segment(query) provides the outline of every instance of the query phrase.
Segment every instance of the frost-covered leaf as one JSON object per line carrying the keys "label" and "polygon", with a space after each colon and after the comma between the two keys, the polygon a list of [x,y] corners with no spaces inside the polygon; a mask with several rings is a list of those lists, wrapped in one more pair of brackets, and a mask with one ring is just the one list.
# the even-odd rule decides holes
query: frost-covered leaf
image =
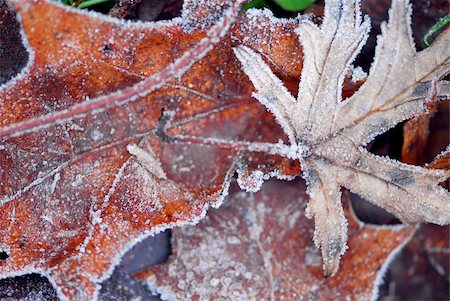
{"label": "frost-covered leaf", "polygon": [[369,153],[364,146],[375,137],[402,121],[426,112],[425,102],[439,100],[450,94],[448,83],[440,79],[450,71],[450,29],[445,30],[434,42],[431,47],[417,53],[412,42],[410,23],[410,6],[403,0],[393,0],[388,23],[382,25],[382,33],[379,37],[374,61],[367,79],[358,91],[343,101],[341,96],[344,77],[367,37],[370,25],[368,17],[361,17],[358,0],[333,1],[326,1],[323,23],[320,27],[307,20],[301,22],[297,30],[305,56],[297,100],[291,95],[257,53],[245,46],[235,47],[235,53],[256,89],[254,96],[274,115],[289,138],[290,145],[274,145],[273,151],[301,162],[304,177],[308,184],[308,192],[311,198],[308,205],[307,214],[315,219],[316,230],[313,239],[322,252],[325,274],[334,274],[338,271],[340,256],[346,251],[347,223],[341,203],[341,187],[345,187],[394,214],[403,221],[408,223],[429,222],[440,224],[450,224],[450,194],[437,184],[449,177],[450,170],[433,170],[405,164]]}
{"label": "frost-covered leaf", "polygon": [[[301,180],[286,182],[271,180],[257,193],[240,192],[237,188],[219,209],[208,213],[208,217],[195,227],[186,227],[173,230],[173,254],[167,263],[137,274],[137,277],[145,280],[153,291],[160,293],[163,300],[339,300],[343,299],[360,300],[370,300],[373,295],[377,293],[377,287],[391,258],[409,239],[414,231],[412,226],[375,226],[365,225],[357,221],[351,210],[345,209],[350,224],[348,253],[341,263],[341,272],[336,277],[324,278],[322,273],[320,252],[316,249],[310,238],[314,230],[314,223],[305,216],[308,197],[305,192],[306,184]],[[347,193],[343,199],[349,199]]]}
{"label": "frost-covered leaf", "polygon": [[[216,149],[193,145],[170,144],[156,136],[162,111],[176,110],[170,133],[238,140],[258,136],[262,140],[280,136],[282,132],[274,126],[273,119],[261,106],[250,101],[251,86],[233,55],[231,46],[242,43],[261,48],[284,76],[298,76],[301,68],[301,55],[292,62],[287,53],[298,52],[299,44],[293,32],[299,20],[277,20],[265,12],[249,12],[240,16],[227,37],[220,41],[218,35],[209,38],[206,33],[214,28],[221,33],[227,28],[220,18],[232,8],[236,13],[239,1],[198,1],[193,9],[187,2],[185,9],[195,15],[195,9],[218,8],[215,17],[193,31],[183,18],[153,23],[130,23],[58,5],[51,1],[18,1],[11,1],[22,23],[24,40],[30,53],[30,61],[22,73],[0,87],[0,238],[0,278],[30,273],[39,273],[49,278],[61,299],[88,300],[96,297],[100,283],[107,278],[124,253],[140,239],[166,228],[198,221],[209,206],[220,204],[240,156],[237,151]],[[184,75],[165,83],[163,87],[148,95],[140,94],[124,105],[91,110],[90,106],[111,97],[116,100],[124,95],[116,92],[162,72],[168,66],[206,38],[219,45]],[[273,166],[289,160],[282,158],[273,158]],[[298,174],[298,164],[294,169],[286,163],[289,173]],[[79,107],[86,113],[78,117]]]}

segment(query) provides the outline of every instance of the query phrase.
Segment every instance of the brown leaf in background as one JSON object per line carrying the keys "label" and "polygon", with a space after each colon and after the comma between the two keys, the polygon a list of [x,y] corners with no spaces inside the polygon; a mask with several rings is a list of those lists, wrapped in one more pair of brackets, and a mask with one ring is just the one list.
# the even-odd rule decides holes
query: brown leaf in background
{"label": "brown leaf in background", "polygon": [[311,240],[314,230],[314,222],[304,216],[308,198],[305,192],[306,186],[302,180],[287,182],[272,180],[265,184],[258,193],[247,193],[240,191],[235,187],[229,199],[217,210],[209,212],[207,218],[195,227],[186,227],[173,230],[173,253],[168,262],[137,274],[137,278],[146,280],[151,289],[161,295],[163,299],[178,300],[335,300],[352,298],[350,300],[369,300],[377,291],[377,285],[381,280],[390,257],[410,238],[414,231],[412,226],[375,226],[365,225],[358,221],[351,210],[346,206],[345,211],[350,223],[349,248],[341,263],[340,271],[335,277],[323,278],[321,255]]}
{"label": "brown leaf in background", "polygon": [[429,225],[421,225],[419,229],[414,236],[403,249],[390,266],[385,277],[385,284],[381,291],[384,296],[380,301],[426,300],[431,300],[436,301],[449,299],[450,279],[449,265],[450,259],[450,227],[446,226]]}
{"label": "brown leaf in background", "polygon": [[[446,148],[450,143],[449,129],[450,103],[447,101],[438,105],[433,103],[431,106],[430,113],[411,119],[404,124],[403,129],[404,141],[403,141],[401,158],[402,162],[418,165],[422,165],[429,162],[438,154]],[[448,169],[450,166],[441,165],[433,167],[435,168]]]}

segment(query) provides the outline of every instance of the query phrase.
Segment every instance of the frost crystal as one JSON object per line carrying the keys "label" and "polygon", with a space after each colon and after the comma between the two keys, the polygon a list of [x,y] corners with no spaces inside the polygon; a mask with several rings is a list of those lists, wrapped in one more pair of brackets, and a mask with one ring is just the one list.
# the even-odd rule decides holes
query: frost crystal
{"label": "frost crystal", "polygon": [[[304,62],[298,95],[296,100],[258,54],[243,45],[233,50],[256,89],[254,95],[274,116],[289,138],[291,147],[306,150],[296,157],[301,161],[304,179],[308,182],[309,202],[306,215],[315,219],[314,243],[321,248],[325,274],[331,275],[337,272],[341,255],[346,251],[347,223],[342,207],[340,188],[344,187],[393,213],[404,222],[413,223],[425,221],[440,224],[450,224],[449,193],[437,184],[449,177],[450,171],[424,169],[371,154],[363,147],[375,137],[404,120],[425,113],[425,102],[432,98],[438,99],[450,94],[448,82],[440,80],[450,69],[448,46],[450,42],[450,28],[443,32],[431,47],[419,53],[415,51],[411,38],[410,19],[411,12],[408,3],[402,0],[394,0],[389,15],[389,24],[383,24],[370,74],[365,83],[352,97],[342,101],[342,85],[354,59],[367,39],[370,28],[370,19],[361,16],[359,1],[349,0],[335,1],[327,0],[325,6],[324,20],[320,27],[308,20],[301,21],[297,30],[304,53]],[[279,145],[274,145],[274,149],[287,149]],[[364,75],[360,71],[355,80]],[[287,155],[279,151],[279,155]]]}

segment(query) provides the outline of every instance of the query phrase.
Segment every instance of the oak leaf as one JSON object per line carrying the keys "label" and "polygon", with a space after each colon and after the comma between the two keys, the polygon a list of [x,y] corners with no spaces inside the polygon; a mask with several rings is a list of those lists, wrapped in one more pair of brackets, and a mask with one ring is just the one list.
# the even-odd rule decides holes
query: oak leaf
{"label": "oak leaf", "polygon": [[450,177],[450,171],[429,169],[405,164],[369,153],[364,146],[377,136],[402,121],[427,112],[425,103],[429,100],[445,98],[450,94],[448,82],[440,80],[450,71],[450,29],[445,30],[434,42],[431,47],[417,53],[412,42],[410,23],[410,6],[403,0],[393,1],[388,23],[382,26],[382,34],[378,38],[374,61],[365,83],[349,98],[342,100],[341,93],[344,76],[367,38],[370,27],[370,20],[361,16],[359,1],[326,1],[323,23],[320,27],[307,20],[300,22],[297,30],[304,54],[304,62],[297,99],[290,93],[257,53],[245,46],[235,47],[235,53],[256,89],[254,95],[275,117],[289,139],[289,144],[278,143],[272,147],[255,143],[249,148],[281,154],[300,161],[310,197],[307,214],[315,219],[314,242],[321,248],[326,276],[334,274],[338,271],[340,256],[346,251],[347,223],[341,203],[341,187],[344,187],[392,213],[406,223],[430,222],[443,225],[450,223],[449,193],[437,184]]}
{"label": "oak leaf", "polygon": [[230,197],[219,209],[208,213],[207,218],[194,227],[186,227],[173,230],[172,238],[173,252],[168,262],[136,274],[136,278],[145,280],[151,289],[165,300],[363,300],[373,300],[376,295],[387,266],[392,258],[410,238],[414,232],[414,227],[399,225],[389,227],[383,226],[365,225],[357,220],[348,204],[348,193],[344,194],[346,216],[349,220],[349,251],[342,260],[340,271],[335,277],[324,278],[321,266],[321,255],[310,239],[314,229],[314,223],[304,215],[308,200],[305,182],[301,180],[286,182],[271,180],[256,193],[247,193],[239,191],[235,185]]}
{"label": "oak leaf", "polygon": [[[253,47],[259,45],[285,77],[298,76],[301,69],[301,56],[292,62],[286,54],[299,51],[299,44],[293,33],[298,20],[284,21],[276,19],[266,13],[241,14],[227,37],[220,41],[242,2],[222,1],[185,1],[183,15],[188,17],[146,24],[123,22],[94,13],[86,13],[47,1],[10,1],[19,17],[30,59],[22,73],[0,87],[0,205],[0,277],[5,278],[30,273],[39,273],[49,278],[61,299],[88,300],[97,298],[100,283],[109,276],[123,254],[142,238],[167,228],[199,221],[209,206],[220,204],[240,156],[239,151],[212,149],[194,145],[174,145],[160,139],[156,134],[162,110],[177,109],[172,129],[175,133],[235,139],[245,139],[258,134],[261,140],[282,135],[273,125],[273,120],[260,105],[251,101],[251,83],[247,81],[232,53],[232,46],[243,43]],[[268,122],[262,127],[257,120],[266,118]],[[278,158],[273,162],[278,164],[289,160]],[[210,53],[198,63],[193,64],[208,52]]]}

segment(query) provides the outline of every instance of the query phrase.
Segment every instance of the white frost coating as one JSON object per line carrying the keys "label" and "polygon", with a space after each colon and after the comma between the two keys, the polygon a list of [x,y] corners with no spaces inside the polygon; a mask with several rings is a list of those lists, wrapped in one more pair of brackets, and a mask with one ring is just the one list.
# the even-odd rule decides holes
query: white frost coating
{"label": "white frost coating", "polygon": [[[154,29],[164,31],[164,27],[170,26],[176,24],[180,24],[184,21],[181,17],[177,17],[169,20],[164,20],[148,22],[136,20],[121,19],[91,10],[87,9],[81,9],[67,5],[66,5],[61,2],[49,0],[42,0],[48,4],[56,6],[66,11],[87,17],[91,19],[100,20],[104,22],[115,24],[127,29],[138,28]],[[19,2],[22,0],[13,0],[11,2]]]}
{"label": "white frost coating", "polygon": [[[57,175],[55,174],[60,173],[71,164],[80,158],[76,156],[69,160],[60,164],[53,169],[44,174],[40,174],[37,178],[21,189],[13,194],[5,196],[3,199],[0,199],[0,206],[12,200],[17,198],[27,192],[31,189],[38,186],[51,177]],[[107,145],[103,145],[91,152],[102,151],[105,149],[122,143],[121,141]],[[138,138],[145,136],[145,133],[135,136]]]}
{"label": "white frost coating", "polygon": [[54,169],[45,175],[37,178],[25,187],[13,194],[8,196],[6,196],[2,199],[0,199],[0,205],[2,205],[16,198],[24,193],[28,191],[32,188],[42,183],[50,177],[57,174],[70,164],[68,163],[70,162],[65,162]]}
{"label": "white frost coating", "polygon": [[[298,236],[310,236],[312,224],[303,216],[307,198],[304,192],[304,182],[298,181],[294,186],[272,180],[261,192],[255,194],[236,191],[224,207],[218,211],[209,213],[209,218],[194,228],[190,227],[173,230],[173,245],[175,253],[163,266],[153,268],[149,271],[152,276],[146,279],[146,284],[155,292],[163,293],[165,298],[180,300],[230,300],[324,300],[333,295],[361,300],[369,300],[374,285],[363,288],[355,287],[342,291],[342,286],[348,279],[360,276],[373,283],[376,276],[375,271],[394,248],[400,244],[411,232],[409,227],[397,235],[390,231],[369,230],[365,228],[352,227],[353,242],[355,247],[367,236],[368,244],[387,242],[391,239],[395,240],[388,249],[380,250],[379,256],[364,260],[364,250],[352,250],[352,260],[346,261],[346,268],[349,274],[340,276],[337,282],[321,277],[317,278],[316,268],[320,266],[321,259],[318,252],[307,239],[295,240],[286,245],[286,238],[296,231]],[[284,196],[280,197],[279,191],[283,191]],[[279,244],[284,244],[280,250]],[[293,257],[291,252],[297,253]],[[304,251],[294,252],[299,249]]]}
{"label": "white frost coating", "polygon": [[269,19],[271,24],[276,25],[282,25],[292,23],[292,20],[305,20],[309,19],[314,15],[310,14],[299,14],[294,18],[281,18],[275,17],[273,13],[270,9],[266,8],[261,9],[253,8],[252,8],[247,10],[246,9],[245,14],[246,14],[248,19],[250,19],[250,22],[254,22],[256,23],[262,19],[260,18],[267,18]]}
{"label": "white frost coating", "polygon": [[279,170],[272,171],[268,173],[264,173],[259,170],[255,170],[248,174],[247,166],[243,166],[237,169],[238,176],[237,181],[239,187],[247,192],[258,192],[261,188],[263,183],[271,178],[276,178],[280,180],[285,180],[290,181],[295,179],[295,176],[289,176],[281,174]]}
{"label": "white frost coating", "polygon": [[156,283],[156,279],[154,275],[153,275],[148,278],[147,279],[146,284],[149,288],[152,293],[155,294],[160,295],[161,300],[166,301],[179,301],[176,297],[172,297],[172,292],[167,288],[153,284],[154,283]]}
{"label": "white frost coating", "polygon": [[[58,1],[45,0],[45,2],[76,14],[114,24],[119,25],[123,28],[132,29],[146,29],[159,30],[164,33],[166,27],[175,25],[182,24],[183,20],[179,17],[174,18],[170,20],[164,20],[152,22],[144,22],[137,20],[130,20],[114,18],[104,14],[93,11],[83,9],[79,9],[63,4]],[[22,18],[20,14],[16,14],[17,21],[20,25],[20,33],[23,44],[28,54],[28,61],[25,67],[15,76],[6,82],[0,85],[0,91],[1,91],[14,85],[25,77],[29,72],[30,67],[33,63],[35,58],[35,53],[33,49],[30,45],[23,29],[22,22]],[[7,2],[6,2],[8,6],[13,6]],[[10,1],[13,3],[16,1]],[[0,99],[0,105],[2,100]]]}
{"label": "white frost coating", "polygon": [[50,189],[50,193],[53,194],[56,188],[58,181],[61,179],[60,174],[59,172],[55,174],[54,179],[51,185]]}
{"label": "white frost coating", "polygon": [[[98,300],[99,293],[101,288],[100,284],[111,276],[116,266],[120,264],[122,258],[132,247],[146,238],[157,234],[167,229],[171,229],[176,227],[191,226],[198,224],[205,217],[209,207],[218,208],[223,202],[228,193],[229,185],[230,187],[231,178],[234,172],[234,167],[232,166],[228,172],[222,185],[222,189],[218,196],[211,196],[215,200],[209,205],[205,205],[202,209],[201,213],[197,216],[193,216],[187,220],[158,225],[157,227],[153,227],[150,231],[146,232],[132,240],[131,240],[117,252],[115,257],[112,259],[108,270],[100,277],[91,276],[89,280],[95,284],[95,292],[92,301]],[[29,267],[16,271],[0,274],[0,279],[3,279],[20,276],[27,274],[36,273],[46,277],[56,291],[58,298],[63,301],[70,301],[62,291],[51,274],[52,269],[45,271],[30,265]],[[114,189],[111,189],[109,195],[113,193]],[[83,243],[87,246],[88,239]]]}
{"label": "white frost coating", "polygon": [[[403,248],[408,244],[419,228],[417,225],[415,228],[407,238],[391,252],[377,272],[376,278],[374,284],[370,300],[374,301],[378,300],[380,286],[383,285],[385,276],[388,269],[394,260],[400,253]],[[354,220],[358,223],[359,227],[360,228],[385,229],[389,229],[395,231],[399,231],[410,226],[401,224],[395,225],[377,225],[367,224],[360,220],[355,213],[351,201],[349,207],[350,214],[352,215]]]}
{"label": "white frost coating", "polygon": [[437,155],[431,164],[426,164],[426,166],[428,166],[432,164],[438,160],[443,158],[449,154],[450,152],[450,145],[448,145],[445,150],[444,150],[439,154]]}
{"label": "white frost coating", "polygon": [[[234,1],[232,4],[233,10],[226,11],[220,22],[212,30],[208,32],[208,37],[200,42],[199,53],[185,53],[177,62],[188,59],[193,55],[195,55],[184,68],[178,68],[175,73],[179,76],[192,64],[203,56],[212,48],[209,44],[218,42],[220,38],[224,35],[234,19],[235,15],[239,12],[239,6],[243,1]],[[192,217],[188,220],[158,226],[144,234],[136,240],[130,241],[128,246],[130,247],[140,240],[167,228],[179,225],[191,224],[196,223],[203,218],[209,206],[205,205],[201,213],[197,216]],[[67,299],[51,275],[53,269],[42,271],[30,266],[20,270],[24,274],[32,272],[40,273],[47,277],[55,288],[60,299],[65,300]],[[211,206],[219,206],[223,200],[223,198],[227,193],[232,172],[229,171],[221,192],[211,197]],[[66,162],[56,169],[39,178],[28,187],[33,187],[49,177],[58,172],[70,163]],[[127,250],[127,246],[119,251],[114,259],[112,264],[108,273],[104,274],[102,279],[108,277],[112,271],[113,267],[119,263],[122,256]],[[114,192],[117,182],[121,175],[121,172],[126,165],[124,165],[116,176],[116,178],[110,190],[103,203],[102,210],[108,205],[109,196]],[[93,210],[92,206],[90,211],[92,227],[101,221],[101,210]],[[98,283],[101,279],[91,278],[96,288],[93,298],[97,300],[99,287]],[[95,13],[75,11],[76,13],[100,19],[103,17]],[[0,277],[8,277],[17,275],[16,271],[1,275]],[[126,27],[127,22],[113,20],[113,22],[118,22],[122,27]],[[58,5],[65,10],[74,10],[66,6]],[[37,266],[44,266],[46,263],[40,260]],[[131,152],[141,153],[135,148],[131,147]],[[13,133],[16,135],[26,132],[26,130]],[[99,137],[98,133],[93,133],[93,138]],[[38,126],[34,129],[44,128],[46,126]],[[163,171],[159,170],[159,175],[163,176]],[[163,25],[157,28],[164,31]],[[89,240],[89,234],[84,244],[85,245]],[[93,113],[101,111],[101,109],[96,109]],[[55,123],[62,123],[65,121],[59,120]],[[138,94],[142,97],[145,91]],[[108,17],[103,21],[111,21]],[[169,68],[174,69],[174,65],[170,65]],[[51,5],[56,5],[52,2],[47,2]],[[122,101],[121,105],[130,99]],[[26,3],[22,8],[26,10]],[[175,21],[165,23],[169,25]],[[2,85],[2,91],[6,87]],[[139,96],[129,97],[133,99]],[[79,250],[83,251],[83,245]],[[54,187],[56,190],[56,179]],[[22,194],[23,190],[17,193]],[[115,95],[121,95],[120,92]],[[90,234],[93,234],[92,228]],[[176,20],[181,21],[178,17]],[[31,64],[32,60],[28,62]]]}
{"label": "white frost coating", "polygon": [[141,164],[152,174],[161,179],[168,179],[163,169],[159,160],[155,156],[152,150],[149,147],[146,151],[135,144],[129,144],[127,147],[128,152],[136,157],[137,161]]}
{"label": "white frost coating", "polygon": [[237,170],[238,175],[237,182],[240,188],[246,191],[247,192],[256,192],[260,190],[265,179],[264,178],[265,174],[262,171],[258,170],[253,171],[249,174],[242,174],[247,170],[245,170],[241,168]]}
{"label": "white frost coating", "polygon": [[[289,145],[285,144],[281,141],[277,143],[254,142],[240,141],[233,141],[217,138],[212,138],[194,137],[183,135],[178,135],[173,138],[178,139],[184,141],[184,140],[188,141],[194,139],[199,143],[205,146],[230,146],[234,150],[240,150],[266,153],[272,155],[278,155],[286,157],[294,160],[302,158],[310,154],[310,150],[306,145],[298,144],[291,144]],[[183,142],[184,144],[187,142]]]}
{"label": "white frost coating", "polygon": [[355,67],[353,67],[351,68],[352,72],[352,76],[351,81],[353,82],[357,82],[366,78],[367,78],[367,73],[359,66]]}
{"label": "white frost coating", "polygon": [[235,55],[241,62],[246,73],[251,80],[258,92],[252,94],[252,96],[259,100],[276,118],[283,130],[288,136],[289,140],[292,145],[296,144],[295,138],[297,134],[289,119],[289,113],[295,103],[295,99],[283,84],[282,81],[273,74],[270,69],[264,62],[261,57],[249,49],[248,47],[242,46],[233,49]]}

